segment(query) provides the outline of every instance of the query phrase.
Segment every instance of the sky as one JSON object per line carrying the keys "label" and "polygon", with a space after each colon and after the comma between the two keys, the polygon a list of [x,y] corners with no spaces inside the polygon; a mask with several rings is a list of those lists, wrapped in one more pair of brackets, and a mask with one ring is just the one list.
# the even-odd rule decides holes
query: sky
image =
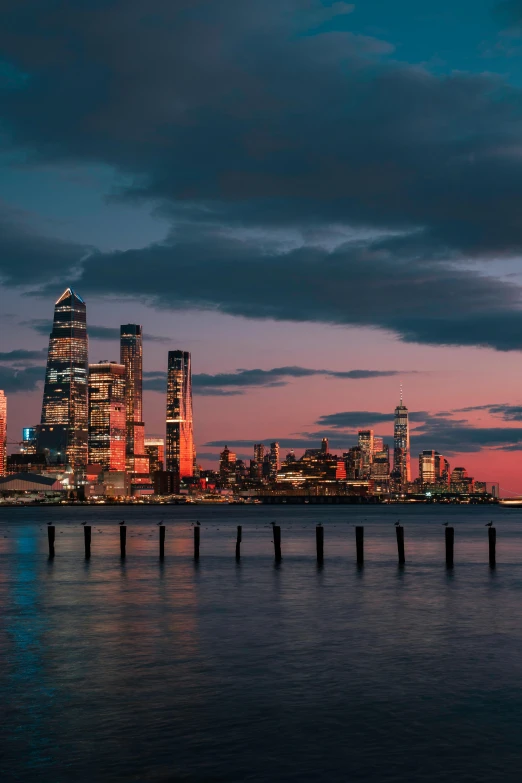
{"label": "sky", "polygon": [[365,0],[359,3],[299,0],[2,0],[0,7],[0,387],[8,394],[10,450],[16,450],[22,428],[39,422],[46,351],[54,303],[65,288],[72,285],[87,303],[90,362],[119,358],[119,324],[138,322],[144,327],[145,424],[148,435],[164,435],[167,350],[192,351],[195,437],[200,463],[211,468],[224,444],[248,459],[254,442],[278,440],[283,451],[316,446],[325,435],[338,454],[356,443],[357,429],[371,427],[390,444],[400,384],[410,411],[413,473],[420,449],[436,449],[480,480],[497,481],[509,492],[522,493],[522,306],[522,0]]}

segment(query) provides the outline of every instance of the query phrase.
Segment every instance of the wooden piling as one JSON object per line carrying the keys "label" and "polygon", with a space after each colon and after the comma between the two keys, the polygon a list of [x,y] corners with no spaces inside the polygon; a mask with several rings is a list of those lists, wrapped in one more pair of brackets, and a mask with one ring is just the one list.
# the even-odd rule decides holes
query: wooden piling
{"label": "wooden piling", "polygon": [[356,552],[357,564],[361,566],[364,562],[364,526],[356,526],[355,530],[356,538]]}
{"label": "wooden piling", "polygon": [[91,535],[92,531],[91,526],[86,525],[84,528],[84,535],[85,557],[87,559],[89,559],[91,555]]}
{"label": "wooden piling", "polygon": [[236,547],[235,554],[236,560],[240,560],[241,553],[240,552],[242,537],[242,526],[238,524],[237,529]]}
{"label": "wooden piling", "polygon": [[165,549],[165,525],[159,525],[159,553],[160,559],[164,559]]}
{"label": "wooden piling", "polygon": [[403,526],[399,525],[396,528],[396,533],[398,553],[398,561],[401,566],[405,563],[404,535],[404,530]]}
{"label": "wooden piling", "polygon": [[281,530],[280,526],[273,526],[274,546],[275,561],[280,562],[282,558],[281,551]]}
{"label": "wooden piling", "polygon": [[316,525],[316,544],[317,564],[323,564],[324,558],[324,529],[322,525]]}
{"label": "wooden piling", "polygon": [[445,538],[446,560],[446,565],[448,568],[452,568],[454,564],[454,527],[445,527]]}
{"label": "wooden piling", "polygon": [[127,525],[121,525],[119,529],[120,531],[120,550],[121,558],[125,558],[126,554],[126,541]]}
{"label": "wooden piling", "polygon": [[199,560],[200,548],[200,526],[194,526],[194,560]]}
{"label": "wooden piling", "polygon": [[496,565],[496,527],[488,527],[489,556],[489,566],[494,569]]}
{"label": "wooden piling", "polygon": [[47,529],[48,529],[48,538],[49,554],[49,558],[54,558],[55,554],[55,525],[49,525]]}

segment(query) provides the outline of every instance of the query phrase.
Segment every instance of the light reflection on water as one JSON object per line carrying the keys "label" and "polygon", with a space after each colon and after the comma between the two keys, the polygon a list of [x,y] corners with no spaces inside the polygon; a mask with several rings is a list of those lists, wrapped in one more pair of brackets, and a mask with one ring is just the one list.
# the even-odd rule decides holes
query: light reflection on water
{"label": "light reflection on water", "polygon": [[[520,780],[522,740],[522,514],[512,509],[423,507],[274,507],[0,509],[0,779],[10,781],[184,781],[463,781]],[[455,525],[455,569],[445,569],[443,520]],[[399,516],[405,526],[407,566],[398,568],[393,522]],[[497,526],[497,570],[489,570],[486,524],[492,518]],[[365,524],[365,567],[355,566],[355,524]],[[274,565],[270,521],[282,526],[283,563]],[[315,562],[315,523],[325,525],[325,564],[320,569]],[[84,562],[82,520],[93,524],[91,561]],[[124,514],[128,524],[126,561],[120,561],[118,523]],[[56,521],[56,558],[48,561],[46,522]],[[192,562],[193,522],[201,521],[201,559]],[[166,519],[166,560],[159,562],[157,522]],[[234,562],[236,524],[243,524],[242,560]]]}

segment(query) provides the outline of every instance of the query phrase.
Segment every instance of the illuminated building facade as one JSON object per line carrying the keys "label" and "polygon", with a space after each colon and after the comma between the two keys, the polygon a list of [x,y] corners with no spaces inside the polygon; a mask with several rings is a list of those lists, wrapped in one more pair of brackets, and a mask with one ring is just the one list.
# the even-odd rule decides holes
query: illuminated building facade
{"label": "illuminated building facade", "polygon": [[36,449],[37,427],[24,427],[22,430],[22,436],[21,453],[26,454],[36,454]]}
{"label": "illuminated building facade", "polygon": [[381,484],[389,481],[390,475],[390,468],[389,449],[387,445],[384,445],[382,450],[374,453],[371,469],[371,478],[375,480]]}
{"label": "illuminated building facade", "polygon": [[125,366],[114,362],[102,362],[89,366],[89,464],[101,465],[105,471],[125,471],[126,463],[126,447]]}
{"label": "illuminated building facade", "polygon": [[179,351],[169,351],[168,356],[166,436],[166,465],[167,471],[177,473],[180,479],[193,477],[194,455],[192,400],[191,357],[189,352]]}
{"label": "illuminated building facade", "polygon": [[0,390],[0,476],[5,476],[7,468],[7,399],[3,390]]}
{"label": "illuminated building facade", "polygon": [[156,471],[163,471],[165,464],[165,444],[163,438],[145,438],[144,445],[145,443],[145,453],[149,461],[149,470],[151,474]]}
{"label": "illuminated building facade", "polygon": [[236,454],[228,449],[228,446],[225,445],[224,450],[220,453],[219,468],[220,479],[225,483],[235,483]]}
{"label": "illuminated building facade", "polygon": [[362,457],[362,478],[366,479],[370,477],[371,467],[374,449],[374,435],[373,430],[370,429],[366,430],[359,430],[358,435],[358,444]]}
{"label": "illuminated building facade", "polygon": [[392,477],[396,485],[405,490],[411,480],[410,457],[410,441],[409,432],[408,409],[404,406],[401,392],[400,404],[396,407],[394,417],[394,449],[393,472]]}
{"label": "illuminated building facade", "polygon": [[433,450],[425,450],[419,454],[419,482],[422,487],[434,485],[441,487],[448,487],[450,479],[450,468],[448,460],[444,458],[441,454]]}
{"label": "illuminated building facade", "polygon": [[278,441],[270,444],[269,460],[270,464],[270,477],[273,481],[276,479],[278,471],[279,471],[281,466],[280,459],[280,449]]}
{"label": "illuminated building facade", "polygon": [[126,443],[126,467],[129,472],[140,473],[149,473],[149,464],[145,450],[145,426],[143,420],[143,371],[142,367],[143,361],[142,326],[134,323],[120,326],[120,364],[125,366]]}
{"label": "illuminated building facade", "polygon": [[37,428],[37,451],[46,453],[49,462],[66,463],[75,471],[87,465],[88,445],[88,405],[87,401],[88,379],[88,344],[86,328],[86,304],[71,288],[67,288],[55,304],[53,327],[50,337],[42,409],[41,424]]}

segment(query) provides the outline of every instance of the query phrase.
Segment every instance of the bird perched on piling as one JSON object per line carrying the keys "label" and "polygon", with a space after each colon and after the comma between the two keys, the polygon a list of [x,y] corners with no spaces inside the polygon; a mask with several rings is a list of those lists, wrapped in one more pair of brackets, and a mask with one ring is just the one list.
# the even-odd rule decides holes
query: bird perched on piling
{"label": "bird perched on piling", "polygon": [[85,521],[80,524],[83,526],[87,525],[86,524],[86,521]]}
{"label": "bird perched on piling", "polygon": [[394,524],[396,527],[400,526],[400,520],[399,520],[394,523]]}
{"label": "bird perched on piling", "polygon": [[47,526],[51,526],[53,523],[52,522],[48,522],[47,525]]}
{"label": "bird perched on piling", "polygon": [[491,528],[493,525],[493,521],[491,521],[485,525],[486,527]]}
{"label": "bird perched on piling", "polygon": [[121,526],[125,525],[125,521],[122,521],[118,524]]}
{"label": "bird perched on piling", "polygon": [[198,520],[196,523],[197,526],[200,526],[200,522]]}
{"label": "bird perched on piling", "polygon": [[447,522],[443,523],[444,528],[445,527],[448,527],[449,523]]}

